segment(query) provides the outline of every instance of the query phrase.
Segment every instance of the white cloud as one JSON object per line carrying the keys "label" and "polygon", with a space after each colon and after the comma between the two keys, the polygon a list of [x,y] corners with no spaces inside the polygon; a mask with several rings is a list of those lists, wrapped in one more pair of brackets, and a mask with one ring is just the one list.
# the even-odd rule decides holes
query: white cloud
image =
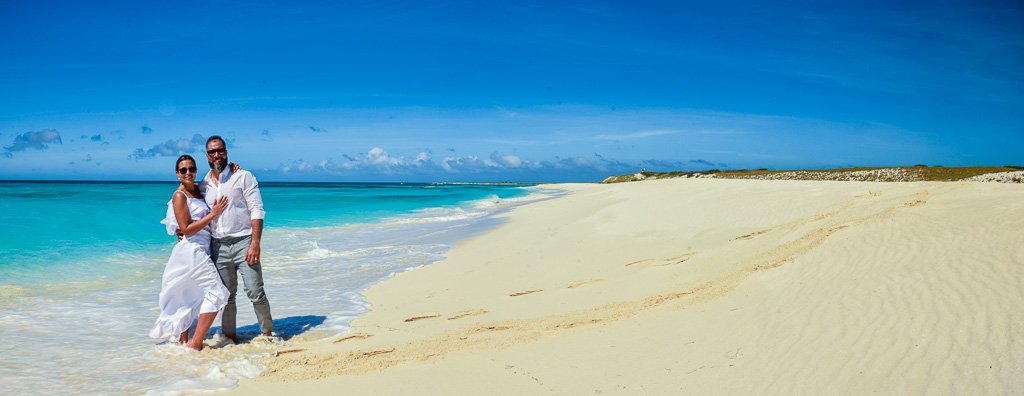
{"label": "white cloud", "polygon": [[496,152],[491,154],[490,159],[495,166],[507,168],[517,168],[524,165],[524,161],[520,157],[510,154],[502,155]]}
{"label": "white cloud", "polygon": [[405,161],[401,158],[392,158],[383,148],[377,147],[373,147],[366,155],[365,159],[367,163],[387,168],[394,166],[400,166],[405,165]]}
{"label": "white cloud", "polygon": [[4,156],[11,157],[13,152],[24,151],[29,149],[40,150],[46,149],[53,143],[62,144],[60,133],[54,129],[32,131],[17,135],[11,145],[3,147],[5,148]]}
{"label": "white cloud", "polygon": [[281,171],[285,173],[292,172],[306,172],[317,168],[309,163],[301,159],[300,159],[292,162],[293,163],[282,165],[280,168]]}
{"label": "white cloud", "polygon": [[203,148],[205,148],[206,138],[198,134],[194,134],[191,139],[181,138],[168,140],[163,143],[155,145],[148,149],[144,150],[140,148],[135,149],[129,156],[130,159],[137,159],[149,158],[157,156],[172,157],[184,154],[194,153],[199,151]]}
{"label": "white cloud", "polygon": [[487,168],[486,163],[475,156],[464,156],[462,157],[445,157],[442,161],[440,165],[445,172],[454,173],[469,169],[482,169]]}

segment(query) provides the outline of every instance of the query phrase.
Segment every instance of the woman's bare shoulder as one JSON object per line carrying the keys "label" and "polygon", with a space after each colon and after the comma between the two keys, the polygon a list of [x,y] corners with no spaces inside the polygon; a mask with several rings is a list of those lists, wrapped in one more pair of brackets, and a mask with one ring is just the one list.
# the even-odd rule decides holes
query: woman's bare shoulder
{"label": "woman's bare shoulder", "polygon": [[180,202],[178,201],[185,202],[188,197],[187,193],[180,187],[179,188],[175,190],[172,194],[172,201],[175,202]]}

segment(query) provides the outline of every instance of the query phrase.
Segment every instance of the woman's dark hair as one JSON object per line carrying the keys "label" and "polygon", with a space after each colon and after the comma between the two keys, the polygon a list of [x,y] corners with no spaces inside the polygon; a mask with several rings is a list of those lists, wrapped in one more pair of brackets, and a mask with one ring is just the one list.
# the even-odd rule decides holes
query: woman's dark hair
{"label": "woman's dark hair", "polygon": [[181,155],[177,160],[175,164],[175,174],[179,168],[180,163],[185,160],[189,160],[193,162],[195,164],[196,162],[193,157],[187,154],[183,155]]}
{"label": "woman's dark hair", "polygon": [[[193,157],[186,154],[179,156],[175,164],[175,173],[178,173],[179,166],[182,161],[187,160],[191,160],[194,164],[196,163]],[[203,196],[200,191],[198,184],[194,184],[193,187],[195,191],[190,191],[194,196],[198,198],[202,198]]]}

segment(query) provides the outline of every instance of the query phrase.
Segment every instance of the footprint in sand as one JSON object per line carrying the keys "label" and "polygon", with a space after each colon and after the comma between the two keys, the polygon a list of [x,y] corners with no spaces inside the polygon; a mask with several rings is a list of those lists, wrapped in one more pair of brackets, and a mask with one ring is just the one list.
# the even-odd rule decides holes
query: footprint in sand
{"label": "footprint in sand", "polygon": [[811,221],[820,221],[828,218],[834,215],[835,215],[836,212],[826,212],[828,213],[824,213],[818,214],[816,215],[811,218]]}
{"label": "footprint in sand", "polygon": [[333,343],[340,343],[348,341],[363,339],[369,338],[374,336],[372,334],[364,333],[356,333],[341,338],[337,340],[333,341]]}
{"label": "footprint in sand", "polygon": [[770,229],[766,230],[763,230],[740,236],[733,239],[733,241],[738,240],[747,240],[752,239],[757,236],[768,232]]}
{"label": "footprint in sand", "polygon": [[512,327],[510,326],[495,325],[491,325],[489,326],[483,326],[473,330],[475,331],[473,332],[494,331],[502,331],[512,329]]}
{"label": "footprint in sand", "polygon": [[290,353],[301,352],[305,351],[307,349],[303,349],[299,348],[300,349],[290,349],[286,350],[278,351],[275,353],[275,357]]}
{"label": "footprint in sand", "polygon": [[663,266],[683,263],[687,261],[697,254],[697,252],[688,252],[681,255],[673,257],[667,258],[663,261],[665,262],[657,266]]}
{"label": "footprint in sand", "polygon": [[459,337],[460,340],[467,340],[472,337],[479,335],[489,334],[489,333],[505,331],[513,329],[513,326],[499,325],[485,325],[483,326],[479,326],[472,329],[464,335]]}
{"label": "footprint in sand", "polygon": [[590,279],[577,281],[571,283],[566,286],[567,288],[571,289],[598,282],[602,280],[603,279],[593,278],[595,279]]}
{"label": "footprint in sand", "polygon": [[628,263],[623,266],[628,267],[638,265],[652,261],[656,260],[652,258],[647,258],[649,259],[644,259]]}
{"label": "footprint in sand", "polygon": [[564,323],[556,324],[553,329],[569,329],[581,326],[597,324],[604,320],[600,318],[593,318],[589,319]]}
{"label": "footprint in sand", "polygon": [[427,313],[415,316],[414,316],[404,319],[405,322],[410,322],[415,321],[432,318],[438,317],[441,315],[438,313]]}
{"label": "footprint in sand", "polygon": [[480,308],[475,310],[463,311],[464,312],[457,313],[447,318],[447,320],[455,320],[467,317],[483,315],[489,312]]}
{"label": "footprint in sand", "polygon": [[391,347],[393,348],[388,348],[372,350],[371,351],[363,352],[360,357],[369,357],[377,355],[385,354],[390,353],[395,351],[395,348]]}
{"label": "footprint in sand", "polygon": [[[664,259],[662,264],[658,264],[657,266],[663,266],[682,263],[688,260],[698,253],[696,252],[688,252],[677,256]],[[651,258],[636,261],[625,264],[624,266],[628,267],[646,264],[657,260]]]}
{"label": "footprint in sand", "polygon": [[514,292],[509,294],[509,296],[515,297],[516,296],[520,296],[534,293],[539,292],[544,290],[542,289],[524,289],[526,290],[522,290]]}
{"label": "footprint in sand", "polygon": [[928,201],[921,199],[916,199],[916,200],[904,203],[905,208],[906,207],[913,207],[925,204]]}

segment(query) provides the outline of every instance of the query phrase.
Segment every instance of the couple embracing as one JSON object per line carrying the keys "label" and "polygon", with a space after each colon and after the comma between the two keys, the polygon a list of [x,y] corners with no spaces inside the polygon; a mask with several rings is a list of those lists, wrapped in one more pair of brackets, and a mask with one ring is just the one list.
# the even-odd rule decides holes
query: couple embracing
{"label": "couple embracing", "polygon": [[[181,183],[169,202],[166,218],[162,221],[170,235],[178,235],[182,238],[173,248],[163,274],[159,302],[160,314],[148,335],[153,338],[173,339],[194,349],[202,350],[204,340],[218,313],[223,311],[221,323],[224,335],[232,340],[236,339],[236,313],[235,298],[238,276],[242,277],[246,293],[253,305],[262,335],[272,336],[273,326],[269,303],[263,288],[262,268],[260,262],[260,243],[265,213],[257,181],[252,174],[233,165],[229,166],[225,142],[220,136],[211,136],[206,143],[207,158],[211,171],[197,184],[197,164],[191,156],[183,155],[176,160],[175,171]],[[194,334],[190,340],[187,333],[193,326]]]}

